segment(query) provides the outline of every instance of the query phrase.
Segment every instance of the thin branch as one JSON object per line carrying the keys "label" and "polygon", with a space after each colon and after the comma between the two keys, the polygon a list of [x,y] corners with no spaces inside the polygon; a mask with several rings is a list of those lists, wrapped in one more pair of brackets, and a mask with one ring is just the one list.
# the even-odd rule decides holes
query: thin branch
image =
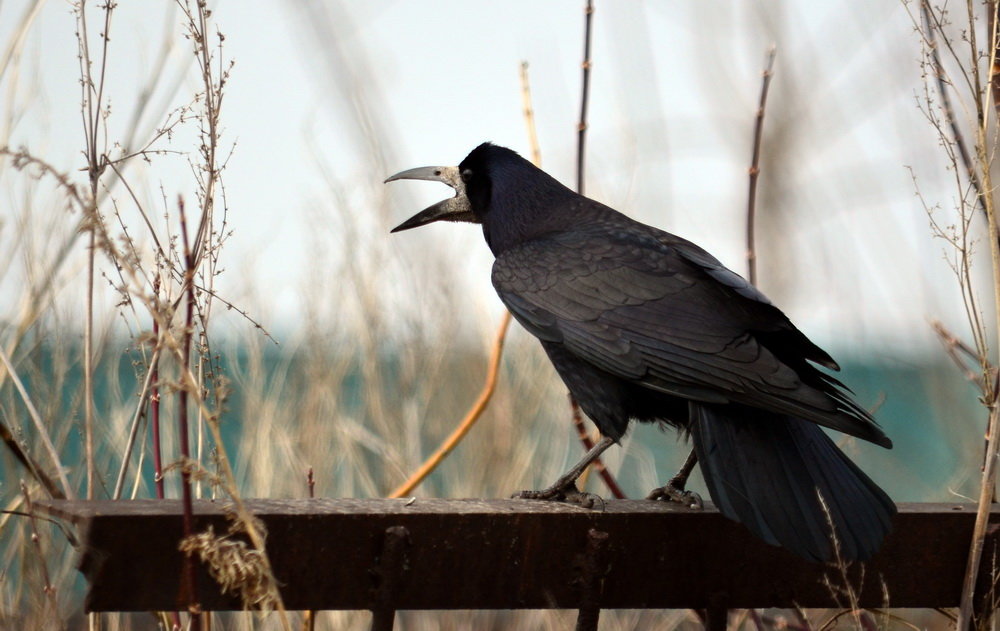
{"label": "thin branch", "polygon": [[32,502],[31,501],[27,486],[22,479],[20,485],[21,491],[24,498],[26,512],[29,514],[30,536],[34,548],[38,554],[42,577],[44,584],[43,589],[48,603],[51,609],[52,614],[57,620],[59,614],[55,588],[53,585],[49,574],[45,555],[42,549]]}
{"label": "thin branch", "polygon": [[150,392],[153,381],[156,374],[152,367],[158,363],[160,351],[158,347],[154,352],[151,362],[151,366],[148,370],[140,393],[138,402],[130,426],[130,430],[117,479],[113,492],[112,499],[116,500],[120,499],[134,446],[138,435],[138,430],[143,413],[146,407],[147,398]]}
{"label": "thin branch", "polygon": [[95,494],[96,470],[96,457],[94,441],[94,362],[93,349],[95,260],[97,244],[97,231],[101,224],[98,208],[98,184],[107,162],[98,146],[99,131],[102,127],[103,116],[102,105],[104,84],[107,67],[110,23],[115,4],[112,0],[101,5],[104,10],[104,25],[100,36],[102,43],[100,70],[96,88],[93,73],[93,60],[90,53],[86,1],[82,0],[76,5],[83,96],[82,113],[84,121],[87,167],[90,189],[90,199],[84,210],[84,224],[89,235],[87,251],[86,296],[83,360],[84,434],[86,469],[86,497],[92,500]]}
{"label": "thin branch", "polygon": [[57,519],[31,512],[16,510],[0,509],[0,514],[23,517],[32,517],[36,520],[46,522],[59,529],[61,533],[72,547],[76,548],[80,546],[80,541],[74,531],[73,526],[68,526]]}
{"label": "thin branch", "polygon": [[592,64],[591,55],[592,27],[592,20],[594,12],[593,0],[587,0],[585,11],[584,54],[582,65],[582,91],[580,117],[577,129],[578,140],[577,163],[577,193],[584,195],[585,140],[588,126],[587,120],[590,80],[590,73]]}
{"label": "thin branch", "polygon": [[945,347],[945,352],[967,380],[973,383],[985,394],[985,384],[981,374],[977,374],[970,369],[963,357],[979,363],[979,357],[975,350],[948,330],[941,321],[933,320],[931,326]]}
{"label": "thin branch", "polygon": [[[94,410],[93,387],[94,365],[93,367],[94,289],[96,237],[96,232],[92,227],[89,232],[87,259],[86,290],[85,321],[83,358],[84,418],[86,472],[86,499],[93,499],[95,482],[96,466],[94,442]],[[94,215],[98,214],[94,208]]]}
{"label": "thin branch", "polygon": [[152,224],[144,207],[127,181],[116,165],[116,161],[107,163],[112,169],[126,188],[127,191],[132,199],[134,204],[145,224],[156,248],[157,256],[164,260],[167,260],[167,255],[160,242],[155,229]]}
{"label": "thin branch", "polygon": [[748,279],[751,284],[757,284],[756,263],[755,232],[756,198],[763,133],[763,126],[767,96],[773,72],[773,66],[776,54],[776,48],[773,44],[768,52],[765,68],[762,74],[762,82],[758,107],[755,117],[752,158],[749,170],[749,185],[747,207],[746,238],[747,253]]}
{"label": "thin branch", "polygon": [[221,296],[213,290],[196,283],[194,288],[198,291],[205,294],[213,299],[219,301],[228,310],[236,313],[248,322],[257,330],[275,345],[280,347],[280,342],[257,320],[251,316],[247,310],[237,306],[237,305]]}
{"label": "thin branch", "polygon": [[5,444],[15,457],[28,471],[35,480],[44,487],[50,497],[61,499],[65,497],[51,478],[46,474],[42,468],[17,440],[6,423],[0,421],[0,439]]}
{"label": "thin branch", "polygon": [[[592,35],[592,28],[594,9],[593,0],[587,0],[585,8],[584,54],[582,65],[581,107],[580,118],[577,129],[578,133],[577,158],[577,192],[583,196],[585,189],[585,142],[588,125],[587,117],[590,91],[590,73],[592,65],[591,51]],[[570,394],[572,419],[585,449],[588,453],[593,445],[584,427],[577,403]],[[592,464],[600,473],[602,479],[616,498],[623,499],[625,495],[599,457],[594,459]]]}

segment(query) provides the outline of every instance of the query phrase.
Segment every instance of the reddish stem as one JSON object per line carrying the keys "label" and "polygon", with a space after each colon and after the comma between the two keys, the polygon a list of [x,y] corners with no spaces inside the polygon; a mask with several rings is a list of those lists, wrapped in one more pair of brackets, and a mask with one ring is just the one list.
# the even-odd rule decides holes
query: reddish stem
{"label": "reddish stem", "polygon": [[[178,403],[178,422],[179,439],[182,462],[183,533],[186,538],[194,534],[191,477],[190,442],[188,416],[189,383],[180,388]],[[183,199],[179,199],[178,204],[184,251],[185,269],[184,279],[186,296],[185,324],[182,347],[182,371],[187,372],[190,366],[190,351],[193,328],[195,292],[194,287],[195,268],[193,255],[189,245]],[[200,607],[197,601],[196,577],[194,561],[192,555],[185,555],[184,569],[191,622],[190,627],[191,631],[201,631]]]}

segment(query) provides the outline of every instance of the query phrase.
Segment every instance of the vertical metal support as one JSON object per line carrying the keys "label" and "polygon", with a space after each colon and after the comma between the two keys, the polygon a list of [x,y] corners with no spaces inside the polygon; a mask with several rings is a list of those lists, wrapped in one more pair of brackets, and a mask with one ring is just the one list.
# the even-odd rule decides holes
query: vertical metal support
{"label": "vertical metal support", "polygon": [[696,611],[702,620],[706,631],[726,631],[728,623],[728,617],[729,611],[726,605],[728,598],[725,593],[717,593],[711,595],[709,599],[710,604],[708,608]]}
{"label": "vertical metal support", "polygon": [[609,568],[608,559],[608,533],[591,528],[588,532],[587,542],[581,565],[579,579],[581,587],[581,602],[575,631],[597,631],[600,612],[600,603],[603,592],[605,578]]}
{"label": "vertical metal support", "polygon": [[409,532],[404,526],[393,526],[385,529],[382,551],[372,572],[374,599],[375,605],[372,610],[372,631],[392,631],[394,624],[396,610],[392,605],[406,569],[405,556],[405,549],[409,541]]}

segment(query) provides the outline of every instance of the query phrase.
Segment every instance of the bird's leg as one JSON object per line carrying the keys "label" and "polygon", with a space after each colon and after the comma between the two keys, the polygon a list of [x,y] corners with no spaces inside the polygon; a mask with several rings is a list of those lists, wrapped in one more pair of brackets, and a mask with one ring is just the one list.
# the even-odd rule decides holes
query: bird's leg
{"label": "bird's leg", "polygon": [[511,497],[522,499],[537,499],[575,503],[587,508],[592,508],[599,502],[603,505],[603,500],[597,495],[579,491],[576,485],[576,481],[586,468],[606,450],[616,442],[613,438],[603,437],[581,460],[549,487],[541,490],[530,490],[517,492]]}
{"label": "bird's leg", "polygon": [[692,471],[697,462],[697,453],[692,449],[680,470],[670,479],[666,485],[657,488],[650,492],[646,499],[661,500],[668,500],[683,504],[692,508],[703,509],[703,502],[699,495],[691,491],[685,490],[685,486]]}

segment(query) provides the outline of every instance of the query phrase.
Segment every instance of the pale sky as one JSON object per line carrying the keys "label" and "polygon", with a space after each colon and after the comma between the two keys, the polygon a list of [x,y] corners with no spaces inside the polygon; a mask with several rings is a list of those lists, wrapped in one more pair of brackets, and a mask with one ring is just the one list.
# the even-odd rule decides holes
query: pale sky
{"label": "pale sky", "polygon": [[[925,196],[949,208],[954,195],[934,137],[913,98],[921,88],[918,39],[899,0],[827,3],[714,1],[647,3],[598,0],[595,17],[587,163],[589,195],[635,217],[691,239],[743,274],[745,200],[753,121],[766,49],[773,43],[779,50],[765,124],[765,155],[759,201],[762,229],[771,228],[758,242],[762,288],[812,337],[821,343],[903,355],[915,348],[937,349],[926,321],[939,317],[961,332],[965,330],[956,284],[943,258],[944,243],[933,240],[906,166],[913,166]],[[462,286],[486,314],[500,313],[489,282],[490,256],[475,226],[438,225],[391,238],[386,229],[451,192],[440,185],[411,183],[380,184],[393,171],[431,164],[456,164],[478,143],[488,139],[528,154],[518,77],[520,61],[528,61],[544,168],[573,187],[583,28],[583,1],[435,2],[219,1],[213,16],[226,38],[222,55],[235,62],[223,106],[224,146],[236,144],[224,175],[233,236],[226,247],[220,294],[249,301],[267,326],[294,331],[310,275],[323,274],[314,246],[345,212],[365,216],[360,241],[409,258],[423,250],[463,270]],[[31,22],[21,55],[0,78],[0,145],[23,146],[83,180],[78,55],[71,7],[62,0],[44,2]],[[120,1],[111,27],[109,140],[121,137],[141,87],[149,81],[167,27],[180,18],[170,4]],[[195,197],[186,160],[171,156],[132,171],[144,201],[163,214],[161,195]],[[185,103],[200,86],[188,63],[192,53],[174,29],[174,49],[160,75],[154,103],[170,97],[169,85],[179,85],[171,104]],[[0,172],[0,217],[8,229],[24,211],[24,178]],[[29,0],[0,1],[0,56],[10,47]],[[193,135],[180,132],[164,149],[193,151]],[[118,189],[114,196],[126,207],[129,199]],[[0,303],[7,318],[15,304]]]}

